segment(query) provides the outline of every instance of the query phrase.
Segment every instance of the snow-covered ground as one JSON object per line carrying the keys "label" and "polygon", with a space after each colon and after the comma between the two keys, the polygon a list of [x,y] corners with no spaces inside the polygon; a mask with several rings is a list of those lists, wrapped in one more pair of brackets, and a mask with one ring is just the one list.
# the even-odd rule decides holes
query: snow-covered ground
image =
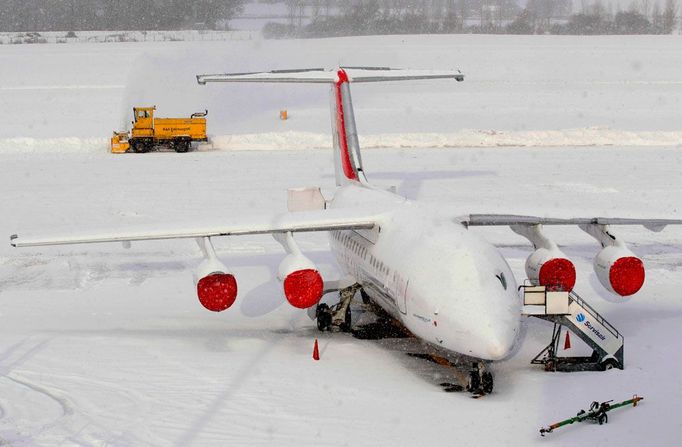
{"label": "snow-covered ground", "polygon": [[[397,37],[286,41],[52,45],[0,47],[0,234],[49,232],[65,228],[118,227],[159,222],[199,222],[259,210],[284,211],[287,187],[320,185],[328,196],[333,190],[332,154],[324,149],[329,120],[326,88],[313,86],[195,85],[194,74],[293,67],[367,64],[435,68],[458,67],[468,75],[464,83],[428,82],[355,86],[353,90],[359,131],[370,148],[362,154],[369,179],[414,199],[431,202],[457,214],[482,212],[682,218],[682,155],[677,141],[682,90],[682,40],[677,36],[647,37]],[[266,236],[217,240],[218,255],[235,272],[241,291],[236,305],[223,314],[211,314],[198,305],[191,276],[201,257],[192,241],[135,243],[129,251],[116,244],[17,250],[0,243],[0,445],[331,445],[481,445],[676,444],[682,427],[676,415],[682,388],[677,337],[682,318],[679,299],[682,229],[668,228],[659,234],[636,228],[618,230],[648,265],[646,287],[632,299],[614,300],[596,283],[590,261],[599,248],[577,228],[553,228],[549,231],[578,266],[578,291],[626,336],[626,369],[599,373],[546,373],[528,362],[550,340],[551,324],[528,320],[527,335],[517,356],[495,365],[496,391],[480,401],[439,389],[449,371],[408,357],[410,343],[361,341],[342,334],[320,335],[306,315],[287,304],[273,278],[282,253],[278,243]],[[159,153],[116,156],[107,153],[106,137],[129,120],[130,106],[155,103],[161,116],[185,115],[208,107],[213,144],[189,154]],[[607,426],[572,426],[540,439],[538,427],[572,415],[593,400],[626,399],[635,393],[646,396],[641,408],[615,410]],[[508,229],[474,229],[500,246],[520,282],[530,246]],[[323,234],[300,236],[301,245],[328,278],[338,274]],[[310,359],[314,337],[321,339],[321,362]],[[586,351],[574,336],[570,355]],[[291,120],[276,119],[280,108],[288,108]]]}

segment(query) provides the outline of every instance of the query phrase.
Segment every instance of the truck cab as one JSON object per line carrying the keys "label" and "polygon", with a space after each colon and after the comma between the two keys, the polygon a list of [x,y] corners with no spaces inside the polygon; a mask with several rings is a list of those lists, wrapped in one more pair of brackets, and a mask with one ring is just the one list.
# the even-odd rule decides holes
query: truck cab
{"label": "truck cab", "polygon": [[133,114],[134,118],[132,132],[132,137],[137,138],[154,137],[154,112],[156,109],[156,106],[151,107],[133,107]]}

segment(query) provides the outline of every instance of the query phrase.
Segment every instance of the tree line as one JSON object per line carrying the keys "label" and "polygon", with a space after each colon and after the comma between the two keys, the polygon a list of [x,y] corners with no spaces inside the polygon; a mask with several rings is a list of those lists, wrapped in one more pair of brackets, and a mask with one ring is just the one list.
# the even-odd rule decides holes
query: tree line
{"label": "tree line", "polygon": [[269,23],[263,31],[266,37],[312,37],[352,35],[386,34],[451,33],[562,34],[670,34],[676,31],[679,21],[677,0],[635,0],[625,11],[611,3],[606,4],[599,0],[582,0],[576,13],[573,0],[530,0],[522,7],[514,0],[356,0],[351,2],[335,0],[285,0],[290,15],[288,23]]}
{"label": "tree line", "polygon": [[671,34],[676,31],[679,19],[679,11],[676,0],[665,0],[661,1],[643,0],[639,2],[633,2],[628,9],[614,8],[612,3],[607,8],[601,0],[597,0],[592,3],[582,3],[580,12],[572,14],[564,21],[552,21],[532,7],[537,0],[529,0],[527,7],[510,23],[506,27],[506,32],[520,34],[575,34],[584,35],[607,34]]}
{"label": "tree line", "polygon": [[225,26],[228,20],[241,10],[245,0],[56,0],[0,0],[0,32],[47,31],[121,30],[168,30],[198,28],[215,29]]}
{"label": "tree line", "polygon": [[[309,37],[380,34],[457,33],[567,34],[670,34],[678,29],[679,11],[677,0],[634,0],[629,8],[622,10],[605,0],[580,0],[578,12],[574,11],[574,0],[528,0],[523,8],[514,0],[283,0],[288,12],[288,23],[269,23],[263,31],[266,37]],[[136,30],[214,29],[226,29],[229,20],[242,10],[246,0],[0,0],[0,32],[25,31]],[[259,0],[263,3],[278,3],[278,0]]]}

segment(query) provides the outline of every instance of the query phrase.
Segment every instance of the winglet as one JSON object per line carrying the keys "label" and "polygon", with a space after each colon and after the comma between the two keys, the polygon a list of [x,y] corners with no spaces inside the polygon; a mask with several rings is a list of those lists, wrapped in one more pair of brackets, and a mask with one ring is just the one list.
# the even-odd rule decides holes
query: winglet
{"label": "winglet", "polygon": [[16,247],[16,244],[14,242],[18,237],[18,235],[16,234],[14,234],[10,236],[10,243],[12,247]]}

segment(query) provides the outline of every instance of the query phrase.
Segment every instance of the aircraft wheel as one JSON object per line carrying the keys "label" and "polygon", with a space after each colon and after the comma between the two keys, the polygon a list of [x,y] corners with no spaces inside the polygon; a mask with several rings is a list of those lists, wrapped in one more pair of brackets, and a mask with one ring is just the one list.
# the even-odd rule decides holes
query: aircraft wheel
{"label": "aircraft wheel", "polygon": [[602,370],[605,371],[615,368],[618,366],[618,362],[614,359],[610,358],[605,360],[600,364]]}
{"label": "aircraft wheel", "polygon": [[322,303],[317,305],[316,312],[316,317],[318,330],[323,331],[330,330],[332,323],[332,317],[331,312],[329,307],[326,303]]}
{"label": "aircraft wheel", "polygon": [[606,413],[602,413],[604,414],[600,414],[598,418],[598,424],[601,425],[608,422],[608,417]]}
{"label": "aircraft wheel", "polygon": [[469,383],[467,387],[467,391],[472,392],[479,390],[481,384],[480,383],[480,378],[479,374],[477,370],[472,370],[469,375]]}
{"label": "aircraft wheel", "polygon": [[482,390],[487,394],[491,393],[493,390],[494,382],[492,373],[488,371],[487,371],[482,374],[481,381]]}

